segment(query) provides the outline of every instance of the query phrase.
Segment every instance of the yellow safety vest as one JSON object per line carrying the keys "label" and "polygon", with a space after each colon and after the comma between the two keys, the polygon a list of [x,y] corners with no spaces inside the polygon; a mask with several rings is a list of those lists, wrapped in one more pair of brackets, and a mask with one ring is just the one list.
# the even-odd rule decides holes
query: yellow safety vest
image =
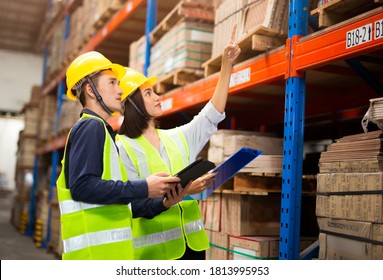
{"label": "yellow safety vest", "polygon": [[[186,242],[188,247],[195,251],[201,251],[209,248],[208,238],[201,217],[200,209],[196,200],[185,200],[158,215],[152,219],[138,218],[133,218],[133,242],[135,259],[143,259],[147,260],[156,259],[177,259],[183,256],[186,249]],[[157,130],[160,138],[164,146],[170,162],[170,169],[153,145],[148,142],[145,137],[141,136],[135,139],[132,139],[122,135],[117,136],[122,145],[135,166],[140,178],[145,178],[154,173],[159,172],[167,172],[174,174],[184,168],[189,162],[189,153],[185,137],[178,129],[177,136],[172,138],[166,130]]]}
{"label": "yellow safety vest", "polygon": [[[134,254],[132,240],[132,214],[130,205],[100,205],[74,201],[66,184],[65,175],[65,151],[62,163],[62,170],[57,181],[58,198],[60,207],[61,219],[61,231],[63,243],[63,252],[62,259],[78,260],[93,259],[101,260],[112,259],[116,260],[123,259],[134,259]],[[103,160],[103,165],[104,169],[101,178],[105,180],[118,180],[127,181],[127,175],[120,158],[114,142],[107,129],[103,120],[97,117],[84,113],[81,119],[88,118],[93,118],[102,122],[105,129],[105,136]]]}

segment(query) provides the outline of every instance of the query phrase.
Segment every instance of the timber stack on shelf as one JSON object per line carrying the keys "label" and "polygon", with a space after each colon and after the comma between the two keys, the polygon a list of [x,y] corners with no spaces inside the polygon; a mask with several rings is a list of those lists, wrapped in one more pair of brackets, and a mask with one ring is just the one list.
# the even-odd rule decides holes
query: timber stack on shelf
{"label": "timber stack on shelf", "polygon": [[[248,131],[218,130],[211,138],[209,142],[208,159],[218,165],[242,147],[247,147],[260,150],[264,153],[250,163],[215,193],[205,201],[199,203],[207,205],[200,208],[204,211],[205,226],[208,230],[208,234],[212,248],[206,252],[207,259],[277,259],[279,252],[279,232],[280,228],[279,213],[281,206],[280,195],[281,187],[283,139],[274,136]],[[302,199],[302,212],[304,216],[302,220],[302,228],[300,244],[301,251],[313,243],[318,233],[315,214],[316,177],[303,178],[303,189],[306,194]]]}
{"label": "timber stack on shelf", "polygon": [[[362,133],[360,121],[367,109],[369,100],[383,95],[382,84],[383,9],[379,0],[336,0],[328,1],[248,0],[180,1],[174,0],[158,1],[157,20],[150,34],[145,34],[145,26],[154,15],[147,16],[148,2],[143,0],[110,1],[74,0],[64,2],[50,11],[44,42],[46,50],[42,104],[51,103],[40,108],[40,118],[46,118],[40,125],[39,139],[36,156],[39,162],[37,176],[38,185],[33,191],[41,196],[35,200],[42,203],[38,213],[46,219],[46,206],[51,213],[43,225],[48,232],[40,235],[58,255],[61,251],[59,237],[57,204],[54,196],[47,201],[41,198],[53,193],[58,171],[68,130],[77,119],[80,106],[65,99],[65,70],[76,56],[86,51],[98,50],[114,62],[160,77],[155,88],[160,95],[164,115],[160,118],[162,128],[174,127],[188,122],[212,96],[218,79],[222,49],[228,40],[233,23],[238,23],[237,41],[243,52],[233,68],[226,112],[226,120],[219,124],[219,130],[215,136],[226,139],[216,143],[213,136],[203,153],[218,164],[236,150],[234,145],[252,145],[264,153],[200,205],[212,247],[207,253],[207,259],[222,259],[257,258],[274,259],[299,258],[281,253],[281,244],[296,247],[299,252],[320,237],[320,258],[338,258],[335,248],[339,240],[350,242],[344,235],[352,235],[329,227],[330,221],[374,228],[372,236],[362,237],[380,243],[379,219],[348,220],[336,211],[322,212],[322,205],[337,200],[347,203],[340,194],[334,194],[328,184],[338,184],[340,173],[349,178],[348,169],[328,169],[323,148],[314,151],[322,154],[319,174],[297,176],[290,167],[303,159],[299,153],[290,163],[289,152],[284,148],[291,132],[302,130],[292,126],[287,114],[302,110],[289,103],[289,97],[295,94],[305,106],[303,120],[305,141],[311,141],[341,139],[346,135]],[[280,216],[292,209],[301,209],[301,223],[289,222],[289,229],[300,228],[297,240],[282,237]],[[302,189],[292,188],[301,201],[298,205],[283,206],[283,173],[302,184]],[[311,13],[309,35],[301,37],[288,34],[297,22],[297,14],[301,11]],[[366,172],[379,173],[381,168],[368,170],[362,168],[351,171],[371,182],[372,178]],[[290,88],[291,80],[305,79],[305,93]],[[377,255],[359,255],[355,258],[382,258],[377,244],[365,248],[378,248]],[[119,126],[120,118],[114,118],[109,121],[115,130]],[[150,40],[151,61],[147,61],[146,47]],[[307,148],[303,141],[298,143],[298,153]],[[205,6],[204,13],[187,14]],[[316,175],[318,175],[318,198],[316,207]],[[58,107],[62,110],[60,116],[54,110]],[[196,35],[199,40],[190,42]],[[316,27],[314,17],[320,22]],[[289,13],[287,9],[297,9]],[[354,192],[352,198],[359,197]]]}
{"label": "timber stack on shelf", "polygon": [[[153,30],[150,34],[151,41],[150,58],[150,63],[148,69],[148,76],[158,76],[158,80],[154,86],[157,94],[162,94],[175,87],[189,84],[203,77],[202,63],[206,61],[211,55],[213,31],[214,11],[211,1],[185,1],[180,2]],[[145,69],[135,69],[143,72]],[[141,50],[140,46],[137,46],[137,50]],[[144,42],[140,38],[138,42]]]}
{"label": "timber stack on shelf", "polygon": [[24,119],[24,129],[20,132],[19,136],[15,176],[15,194],[12,209],[12,213],[11,222],[20,233],[24,234],[27,227],[30,222],[29,217],[31,190],[32,192],[32,176],[38,138],[38,133],[39,117],[40,113],[39,108],[39,102],[41,98],[41,93],[42,91],[41,86],[36,85],[31,88],[30,99],[28,103],[24,105],[23,109]]}
{"label": "timber stack on shelf", "polygon": [[320,160],[320,173],[318,177],[317,213],[320,230],[319,240],[320,246],[319,259],[383,259],[383,184],[382,153],[383,149],[382,142],[383,132],[379,130],[365,133],[345,136],[339,139],[333,144],[329,145],[327,151],[322,153]]}
{"label": "timber stack on shelf", "polygon": [[234,24],[237,24],[237,43],[241,49],[241,54],[237,61],[237,63],[253,57],[258,54],[275,48],[283,45],[287,35],[288,5],[288,1],[280,0],[263,0],[259,1],[251,0],[224,0],[216,7],[212,54],[211,58],[203,64],[205,77],[219,71],[221,62],[221,54],[223,49],[229,41],[232,28]]}

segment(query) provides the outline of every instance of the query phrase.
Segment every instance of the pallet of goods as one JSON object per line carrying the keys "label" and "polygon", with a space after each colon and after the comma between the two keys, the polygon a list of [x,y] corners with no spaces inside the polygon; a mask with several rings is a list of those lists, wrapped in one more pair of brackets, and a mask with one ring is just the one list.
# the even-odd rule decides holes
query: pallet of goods
{"label": "pallet of goods", "polygon": [[317,204],[316,212],[320,229],[319,239],[320,247],[319,259],[383,259],[383,193],[382,142],[383,132],[379,130],[370,132],[346,136],[339,139],[328,147],[327,151],[321,154],[320,163],[320,172],[317,176],[318,183]]}
{"label": "pallet of goods", "polygon": [[72,126],[79,120],[81,111],[82,110],[82,106],[80,102],[74,102],[70,100],[65,96],[64,95],[59,119],[57,131],[58,135],[67,135]]}
{"label": "pallet of goods", "polygon": [[288,1],[284,0],[224,0],[217,8],[215,14],[215,21],[213,45],[211,58],[203,64],[204,68],[204,75],[207,76],[219,71],[221,62],[222,51],[229,41],[232,28],[237,23],[237,38],[236,42],[241,49],[241,53],[236,62],[238,63],[255,56],[255,55],[275,48],[284,44],[285,39],[287,35]]}
{"label": "pallet of goods", "polygon": [[40,113],[38,128],[38,138],[39,144],[43,143],[52,138],[53,138],[56,115],[57,103],[57,97],[53,95],[44,95],[40,103],[39,109]]}
{"label": "pallet of goods", "polygon": [[[278,258],[279,251],[280,211],[280,194],[268,195],[257,195],[241,194],[228,190],[224,190],[221,192],[212,194],[204,203],[206,204],[202,213],[209,240],[211,247],[206,253],[206,259],[273,259]],[[315,197],[308,198],[304,197],[302,204],[303,213],[301,221],[302,226],[301,235],[301,249],[303,250],[317,239],[317,224],[313,225],[313,220],[315,223]]]}
{"label": "pallet of goods", "polygon": [[356,16],[373,9],[379,7],[383,2],[382,0],[327,0],[325,1],[319,1],[317,7],[311,11],[311,15],[318,18],[318,28],[325,28],[336,24]]}
{"label": "pallet of goods", "polygon": [[[160,94],[177,87],[186,85],[203,77],[203,72],[202,63],[209,59],[211,54],[213,31],[214,10],[211,4],[200,1],[181,1],[157,26],[150,34],[152,46],[151,48],[150,63],[148,70],[148,76],[158,76],[158,80],[154,86],[156,92]],[[138,50],[142,50],[142,46],[145,41],[140,38],[141,48],[136,45],[136,56],[139,56]],[[141,68],[143,63],[141,61],[141,65],[136,65],[137,68]]]}

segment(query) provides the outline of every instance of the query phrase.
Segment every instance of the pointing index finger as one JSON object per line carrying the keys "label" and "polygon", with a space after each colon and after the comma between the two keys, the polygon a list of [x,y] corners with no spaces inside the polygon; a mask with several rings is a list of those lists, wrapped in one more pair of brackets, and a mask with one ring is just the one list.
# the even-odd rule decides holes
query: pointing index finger
{"label": "pointing index finger", "polygon": [[237,27],[237,23],[235,23],[232,30],[231,37],[229,43],[234,44],[236,36]]}

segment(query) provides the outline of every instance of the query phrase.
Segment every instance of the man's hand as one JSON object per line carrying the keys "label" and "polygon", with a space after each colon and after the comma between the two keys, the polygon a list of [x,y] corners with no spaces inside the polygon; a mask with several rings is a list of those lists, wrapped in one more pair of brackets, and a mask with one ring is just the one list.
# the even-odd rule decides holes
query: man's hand
{"label": "man's hand", "polygon": [[167,192],[167,196],[164,198],[163,203],[165,207],[169,208],[173,205],[174,205],[182,201],[185,196],[188,195],[188,192],[191,185],[193,181],[190,181],[185,188],[182,188],[181,184],[177,184],[176,188],[172,190]]}
{"label": "man's hand", "polygon": [[169,174],[165,172],[159,172],[161,173],[157,173],[153,174],[146,178],[146,179],[148,186],[148,197],[151,198],[155,198],[162,197],[168,192],[175,189],[176,185],[181,180],[177,177],[169,177]]}

